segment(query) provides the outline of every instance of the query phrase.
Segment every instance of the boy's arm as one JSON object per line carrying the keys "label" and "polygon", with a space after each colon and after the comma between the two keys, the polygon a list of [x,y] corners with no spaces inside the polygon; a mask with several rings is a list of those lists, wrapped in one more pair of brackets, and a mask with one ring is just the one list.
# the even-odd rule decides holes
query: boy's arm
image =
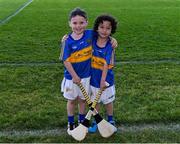
{"label": "boy's arm", "polygon": [[62,60],[62,56],[64,52],[65,42],[67,40],[68,36],[69,35],[65,34],[60,41],[60,49],[61,47],[59,59]]}
{"label": "boy's arm", "polygon": [[117,41],[114,37],[110,37],[111,43],[113,49],[118,47],[118,42]]}
{"label": "boy's arm", "polygon": [[62,43],[67,40],[68,36],[66,33],[62,38],[61,40],[61,44]]}
{"label": "boy's arm", "polygon": [[65,46],[65,40],[64,42],[60,43],[60,53],[59,60],[62,61],[63,61],[63,58]]}
{"label": "boy's arm", "polygon": [[102,71],[101,81],[100,84],[100,88],[103,89],[108,86],[107,85],[106,79],[109,66],[110,66],[111,69],[114,65],[114,59],[115,53],[115,49],[108,49],[107,53],[106,54],[106,59],[105,57],[106,61],[106,65],[105,63]]}
{"label": "boy's arm", "polygon": [[104,89],[106,86],[107,88],[106,79],[108,69],[108,65],[106,63],[103,68],[101,79],[100,85],[100,89]]}
{"label": "boy's arm", "polygon": [[70,74],[71,74],[73,82],[77,84],[80,83],[81,80],[77,74],[74,70],[74,68],[73,68],[71,63],[67,61],[64,61],[64,65]]}

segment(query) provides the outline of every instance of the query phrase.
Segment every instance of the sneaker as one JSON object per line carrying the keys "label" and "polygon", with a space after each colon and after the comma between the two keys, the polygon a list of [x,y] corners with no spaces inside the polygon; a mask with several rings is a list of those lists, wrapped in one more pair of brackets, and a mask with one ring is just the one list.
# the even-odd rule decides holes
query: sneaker
{"label": "sneaker", "polygon": [[68,123],[68,127],[67,131],[68,135],[71,135],[71,132],[74,128],[75,130],[75,124],[73,123]]}
{"label": "sneaker", "polygon": [[113,125],[114,127],[115,125],[115,121],[109,121],[109,123]]}
{"label": "sneaker", "polygon": [[115,126],[115,121],[110,121],[108,122],[114,126],[114,132],[117,132],[117,128]]}
{"label": "sneaker", "polygon": [[82,121],[78,120],[78,125],[82,124],[84,120],[80,120]]}
{"label": "sneaker", "polygon": [[97,126],[96,122],[93,122],[91,127],[88,128],[88,132],[91,133],[95,133],[97,130]]}

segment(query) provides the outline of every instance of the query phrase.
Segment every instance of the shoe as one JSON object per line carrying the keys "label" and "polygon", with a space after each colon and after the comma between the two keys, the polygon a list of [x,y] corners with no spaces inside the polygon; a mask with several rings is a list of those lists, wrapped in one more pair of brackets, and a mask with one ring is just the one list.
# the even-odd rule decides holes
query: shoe
{"label": "shoe", "polygon": [[109,123],[113,125],[114,127],[115,125],[115,121],[109,121]]}
{"label": "shoe", "polygon": [[88,132],[91,133],[95,133],[97,130],[97,126],[96,122],[93,122],[91,127],[88,128]]}
{"label": "shoe", "polygon": [[78,120],[78,125],[82,124],[84,120],[80,120],[82,121]]}
{"label": "shoe", "polygon": [[71,132],[74,128],[75,130],[75,124],[73,123],[68,123],[68,127],[67,131],[68,135],[71,135]]}
{"label": "shoe", "polygon": [[117,132],[117,129],[115,125],[115,121],[110,121],[108,122],[114,126],[114,132]]}

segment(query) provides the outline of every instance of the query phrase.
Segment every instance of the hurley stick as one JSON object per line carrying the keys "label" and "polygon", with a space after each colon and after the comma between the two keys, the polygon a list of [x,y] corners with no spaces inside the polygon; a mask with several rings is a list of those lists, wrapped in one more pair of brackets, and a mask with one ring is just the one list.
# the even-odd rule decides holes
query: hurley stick
{"label": "hurley stick", "polygon": [[102,94],[102,90],[100,90],[97,94],[95,99],[93,103],[91,101],[85,89],[81,83],[77,85],[79,86],[79,87],[82,92],[83,96],[84,94],[85,99],[88,104],[90,108],[90,109],[86,115],[85,120],[77,127],[73,130],[71,132],[72,137],[76,140],[78,141],[82,141],[86,136],[87,132],[88,134],[89,122],[90,121],[92,114],[93,116],[93,110],[94,110],[97,103],[99,99],[101,94]]}
{"label": "hurley stick", "polygon": [[93,103],[91,101],[85,89],[81,83],[78,85],[82,92],[85,98],[85,99],[89,106],[91,106],[90,109],[86,115],[85,119],[82,124],[81,124],[73,130],[72,131],[71,133],[73,138],[79,141],[83,140],[85,138],[88,131],[89,123],[90,120],[92,115],[94,115],[98,128],[99,132],[100,132],[101,136],[105,137],[109,137],[110,136],[116,131],[116,127],[115,127],[111,124],[102,118],[98,113],[95,108],[95,107],[98,102],[101,95],[103,91],[104,90],[99,90]]}

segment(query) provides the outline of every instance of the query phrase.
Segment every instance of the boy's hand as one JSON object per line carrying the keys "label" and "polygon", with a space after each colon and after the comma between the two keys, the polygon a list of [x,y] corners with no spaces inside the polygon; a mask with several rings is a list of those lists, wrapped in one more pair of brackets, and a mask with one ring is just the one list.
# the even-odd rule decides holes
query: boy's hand
{"label": "boy's hand", "polygon": [[105,86],[105,82],[101,82],[100,87],[101,90],[105,89],[106,85]]}
{"label": "boy's hand", "polygon": [[105,80],[101,80],[100,87],[101,90],[103,90],[109,86],[109,82],[108,84]]}
{"label": "boy's hand", "polygon": [[62,37],[61,42],[62,44],[65,40],[66,42],[66,40],[68,37],[68,35],[66,34]]}
{"label": "boy's hand", "polygon": [[111,41],[112,48],[117,48],[118,47],[118,43],[116,39],[112,37],[110,37]]}
{"label": "boy's hand", "polygon": [[72,81],[73,79],[73,83],[78,84],[80,84],[81,80],[78,76],[77,77],[73,77]]}

